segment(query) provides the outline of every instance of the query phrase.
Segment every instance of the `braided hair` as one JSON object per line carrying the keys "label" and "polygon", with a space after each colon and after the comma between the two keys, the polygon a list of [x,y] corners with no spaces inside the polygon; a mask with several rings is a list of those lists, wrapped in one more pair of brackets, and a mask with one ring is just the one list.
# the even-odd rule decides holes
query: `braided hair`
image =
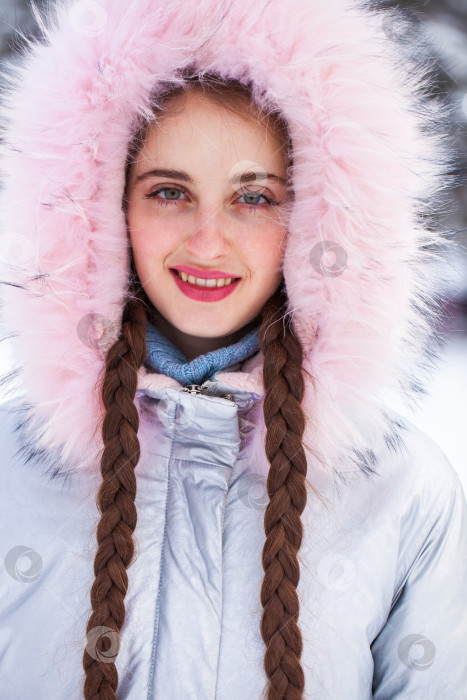
{"label": "braided hair", "polygon": [[297,623],[299,612],[297,589],[300,576],[297,554],[302,542],[303,530],[300,516],[306,506],[306,484],[307,463],[302,441],[305,424],[305,418],[301,405],[304,392],[304,381],[302,371],[302,347],[298,338],[293,334],[289,322],[283,323],[286,300],[282,284],[276,293],[268,300],[263,310],[259,339],[260,348],[264,356],[263,379],[265,390],[263,412],[266,429],[265,452],[270,465],[267,480],[268,503],[264,516],[265,542],[262,553],[262,564],[265,573],[260,592],[262,606],[261,633],[266,646],[264,666],[269,682],[268,700],[299,700],[303,697],[304,675],[300,660],[302,649],[302,637]]}
{"label": "braided hair", "polygon": [[105,363],[105,374],[102,386],[102,398],[106,410],[102,428],[102,436],[104,447],[100,463],[102,482],[97,495],[97,505],[101,516],[96,533],[98,546],[94,561],[94,580],[90,593],[92,612],[86,628],[87,643],[83,659],[85,673],[84,696],[86,700],[111,700],[116,698],[115,692],[118,684],[118,676],[115,663],[109,660],[109,649],[115,658],[120,648],[120,632],[125,620],[124,598],[128,588],[128,579],[126,570],[132,562],[134,554],[134,544],[132,536],[137,524],[135,470],[140,457],[140,444],[138,439],[139,415],[134,402],[137,386],[137,372],[146,359],[146,347],[145,336],[147,317],[140,295],[135,295],[125,306],[120,337],[107,352]]}
{"label": "braided hair", "polygon": [[[301,405],[304,391],[301,345],[286,314],[287,300],[284,279],[262,308],[259,342],[264,357],[263,376],[265,391],[263,410],[266,429],[265,452],[270,465],[267,481],[269,501],[264,515],[265,542],[262,554],[264,577],[260,593],[262,607],[261,632],[266,647],[264,666],[267,677],[267,700],[302,700],[304,688],[304,673],[301,665],[302,639],[298,625],[299,605],[297,590],[300,574],[297,554],[301,545],[303,532],[301,516],[306,504],[306,478],[307,464],[302,441],[306,419]],[[151,305],[138,279],[129,285],[131,292],[124,307],[120,337],[107,352],[102,383],[102,395],[105,412],[102,429],[103,451],[100,465],[102,480],[96,499],[101,517],[97,527],[97,550],[94,561],[94,580],[90,593],[92,612],[87,625],[87,642],[83,657],[85,700],[116,700],[118,673],[114,662],[120,647],[120,633],[125,620],[124,600],[128,587],[127,569],[132,562],[134,554],[133,534],[137,524],[135,469],[141,456],[138,437],[139,417],[135,402],[138,370],[146,361],[145,333]],[[244,85],[232,80],[222,82],[213,76],[203,79],[203,88],[224,107],[250,94]],[[148,125],[144,124],[138,131],[129,149],[127,169],[144,143]],[[286,123],[276,115],[274,122],[277,129],[288,135]],[[168,97],[184,88],[177,88],[166,93]],[[132,261],[132,280],[136,277]],[[164,103],[158,98],[158,110]],[[196,81],[189,86],[198,87]]]}

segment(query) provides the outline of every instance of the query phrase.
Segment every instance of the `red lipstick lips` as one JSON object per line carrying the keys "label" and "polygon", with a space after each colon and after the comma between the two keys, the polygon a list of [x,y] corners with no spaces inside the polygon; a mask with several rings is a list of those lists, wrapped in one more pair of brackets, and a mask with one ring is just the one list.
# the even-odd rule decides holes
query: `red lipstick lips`
{"label": "red lipstick lips", "polygon": [[209,271],[210,274],[208,278],[208,271],[202,271],[195,274],[196,268],[191,268],[188,266],[177,266],[170,270],[172,276],[178,288],[188,297],[195,300],[202,301],[212,302],[221,300],[233,293],[241,281],[241,278],[231,282],[231,283],[222,287],[203,287],[183,281],[176,270],[180,270],[196,277],[208,279],[215,279],[234,276],[227,273],[221,273],[218,271]]}

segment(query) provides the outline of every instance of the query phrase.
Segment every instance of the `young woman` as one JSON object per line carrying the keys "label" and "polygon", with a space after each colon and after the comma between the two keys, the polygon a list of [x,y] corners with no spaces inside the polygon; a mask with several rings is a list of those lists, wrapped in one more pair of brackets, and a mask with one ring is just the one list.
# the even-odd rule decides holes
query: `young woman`
{"label": "young woman", "polygon": [[466,698],[467,684],[465,589],[467,585],[467,505],[458,476],[437,444],[389,407],[388,389],[413,401],[429,380],[436,359],[437,277],[430,265],[434,250],[448,243],[431,221],[454,158],[442,127],[449,114],[443,102],[429,98],[429,71],[394,41],[390,23],[407,21],[396,13],[345,0],[194,1],[60,2],[43,21],[43,40],[32,44],[10,76],[1,114],[4,125],[2,217],[2,322],[14,342],[16,368],[3,377],[1,487],[0,694],[2,698],[244,700]]}

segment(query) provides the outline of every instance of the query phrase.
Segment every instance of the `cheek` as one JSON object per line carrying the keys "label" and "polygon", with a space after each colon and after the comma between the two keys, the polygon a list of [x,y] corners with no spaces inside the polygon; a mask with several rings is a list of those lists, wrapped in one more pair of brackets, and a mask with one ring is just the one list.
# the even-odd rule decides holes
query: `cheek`
{"label": "cheek", "polygon": [[147,264],[147,261],[165,257],[170,251],[176,243],[180,234],[173,225],[167,225],[167,222],[155,220],[155,218],[139,210],[137,206],[132,207],[130,203],[127,214],[129,235],[135,258],[140,260],[142,265]]}
{"label": "cheek", "polygon": [[280,271],[283,253],[285,247],[286,233],[282,230],[275,230],[273,231],[269,229],[258,236],[252,238],[245,242],[241,247],[241,253],[244,257],[245,261],[252,271],[264,277],[276,278]]}

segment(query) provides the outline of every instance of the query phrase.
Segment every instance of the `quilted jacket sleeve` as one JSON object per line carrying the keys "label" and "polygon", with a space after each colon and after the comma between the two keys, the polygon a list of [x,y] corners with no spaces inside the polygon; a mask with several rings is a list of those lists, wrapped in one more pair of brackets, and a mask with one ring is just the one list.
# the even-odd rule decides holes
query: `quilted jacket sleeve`
{"label": "quilted jacket sleeve", "polygon": [[432,517],[416,555],[394,597],[386,624],[371,645],[374,662],[373,696],[375,700],[465,700],[467,695],[467,505],[462,484],[454,471],[454,482],[448,493],[433,510]]}

